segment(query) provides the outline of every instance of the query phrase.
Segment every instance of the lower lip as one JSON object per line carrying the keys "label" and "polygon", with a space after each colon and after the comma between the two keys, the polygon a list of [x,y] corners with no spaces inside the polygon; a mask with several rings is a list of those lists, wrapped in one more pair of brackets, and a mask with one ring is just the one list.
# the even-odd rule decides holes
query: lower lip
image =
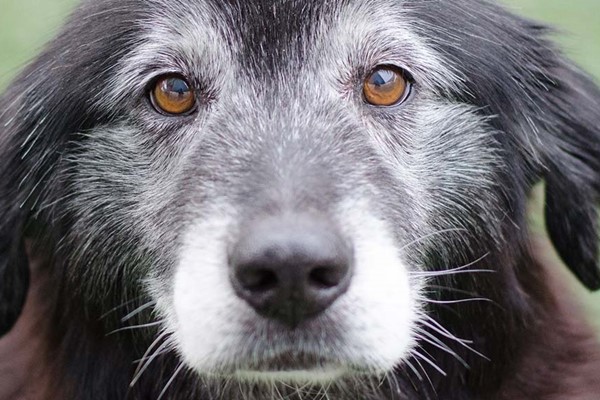
{"label": "lower lip", "polygon": [[271,371],[243,370],[238,370],[234,373],[234,377],[241,381],[254,382],[274,382],[301,383],[305,384],[310,383],[318,384],[331,382],[339,379],[348,374],[348,370],[337,367],[320,367],[313,369],[293,370]]}

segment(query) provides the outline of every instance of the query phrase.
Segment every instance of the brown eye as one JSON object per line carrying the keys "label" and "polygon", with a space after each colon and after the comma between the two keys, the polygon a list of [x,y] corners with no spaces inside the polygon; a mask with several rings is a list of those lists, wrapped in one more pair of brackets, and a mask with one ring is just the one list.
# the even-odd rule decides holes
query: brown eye
{"label": "brown eye", "polygon": [[172,115],[182,115],[190,113],[194,108],[196,104],[196,98],[194,93],[187,81],[183,78],[178,76],[166,76],[158,79],[151,93],[151,99],[155,108],[160,112]]}
{"label": "brown eye", "polygon": [[391,66],[380,66],[369,74],[364,82],[363,89],[364,98],[369,103],[376,106],[391,106],[399,103],[405,100],[410,92],[410,83],[406,73],[401,69]]}

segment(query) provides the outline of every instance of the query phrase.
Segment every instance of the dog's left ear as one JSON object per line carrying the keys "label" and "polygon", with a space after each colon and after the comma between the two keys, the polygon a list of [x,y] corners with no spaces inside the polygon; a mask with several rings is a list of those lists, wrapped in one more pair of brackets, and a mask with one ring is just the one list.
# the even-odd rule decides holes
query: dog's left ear
{"label": "dog's left ear", "polygon": [[543,176],[546,182],[546,203],[545,208],[546,226],[550,237],[557,251],[565,263],[581,282],[591,290],[599,290],[600,286],[598,206],[600,205],[600,91],[592,80],[574,67],[564,63],[557,70],[552,79],[553,86],[545,91],[543,107],[537,119],[544,128],[541,146],[544,159]]}

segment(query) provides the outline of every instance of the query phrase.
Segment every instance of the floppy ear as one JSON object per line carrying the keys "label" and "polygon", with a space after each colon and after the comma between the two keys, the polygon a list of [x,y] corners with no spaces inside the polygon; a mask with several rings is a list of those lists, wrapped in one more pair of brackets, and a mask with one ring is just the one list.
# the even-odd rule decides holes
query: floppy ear
{"label": "floppy ear", "polygon": [[11,233],[9,229],[0,234],[0,336],[6,334],[12,327],[20,315],[27,294],[29,283],[29,270],[23,244],[18,238],[10,237]]}
{"label": "floppy ear", "polygon": [[18,150],[13,143],[14,134],[11,130],[11,124],[7,122],[17,117],[14,109],[9,109],[10,105],[6,96],[0,99],[0,158],[0,208],[0,337],[8,332],[12,327],[20,315],[27,294],[29,283],[29,270],[22,234],[22,211],[19,204],[16,182],[19,176],[19,166]]}
{"label": "floppy ear", "polygon": [[600,290],[600,272],[598,256],[599,241],[598,232],[598,208],[600,197],[600,91],[593,81],[575,68],[569,65],[560,66],[555,78],[555,87],[548,92],[548,103],[551,113],[538,118],[546,118],[547,129],[552,135],[545,151],[546,206],[545,210],[546,224],[549,235],[556,249],[563,260],[580,281],[591,290]]}
{"label": "floppy ear", "polygon": [[[523,168],[523,176],[516,176],[515,180],[522,180],[530,184],[542,178],[547,182],[546,224],[551,240],[566,264],[587,287],[593,290],[600,289],[600,271],[598,264],[597,207],[600,193],[600,91],[590,78],[565,61],[547,36],[553,31],[542,25],[516,16],[495,2],[481,2],[481,7],[465,12],[462,2],[447,2],[443,8],[414,4],[409,11],[419,14],[415,21],[423,21],[423,32],[431,32],[430,40],[449,61],[463,70],[465,91],[458,91],[453,95],[462,101],[481,107],[482,113],[493,116],[491,123],[506,134],[498,139],[509,149],[510,157],[516,157]],[[430,29],[441,24],[445,27],[443,31]]]}
{"label": "floppy ear", "polygon": [[135,0],[84,1],[75,10],[60,33],[14,81],[0,98],[0,336],[10,330],[20,313],[27,293],[29,276],[28,259],[25,249],[25,237],[47,245],[50,253],[63,229],[59,204],[64,198],[63,187],[65,181],[61,177],[61,160],[67,154],[69,141],[75,140],[73,133],[83,132],[114,118],[115,109],[100,109],[93,100],[104,91],[113,74],[119,59],[137,45],[142,27],[129,21],[142,20]]}
{"label": "floppy ear", "polygon": [[[53,161],[57,159],[59,139],[54,133],[62,127],[60,121],[50,118],[47,111],[52,103],[51,92],[43,84],[50,85],[59,81],[51,76],[47,56],[38,58],[23,71],[0,97],[0,337],[8,332],[19,318],[28,292],[30,275],[28,258],[25,245],[25,232],[33,227],[31,216],[33,204],[38,202],[41,192],[47,191],[43,182],[50,180]],[[58,109],[59,115],[66,114]]]}

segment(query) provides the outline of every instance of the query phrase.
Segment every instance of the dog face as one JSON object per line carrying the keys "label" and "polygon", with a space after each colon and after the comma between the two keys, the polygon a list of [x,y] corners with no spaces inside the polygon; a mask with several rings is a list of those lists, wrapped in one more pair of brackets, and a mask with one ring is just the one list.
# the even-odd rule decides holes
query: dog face
{"label": "dog face", "polygon": [[[71,312],[81,306],[92,320],[134,298],[123,321],[143,320],[142,337],[149,354],[171,351],[190,369],[203,376],[231,376],[244,381],[328,382],[355,375],[380,376],[416,362],[435,363],[421,348],[428,343],[460,358],[443,340],[465,347],[465,343],[445,328],[439,304],[461,300],[443,288],[474,292],[512,310],[525,294],[506,295],[509,287],[520,285],[519,265],[528,255],[524,214],[527,193],[535,182],[545,177],[548,189],[547,225],[557,248],[570,267],[591,289],[600,285],[596,259],[595,205],[600,181],[597,125],[600,96],[587,79],[561,59],[543,37],[545,32],[493,5],[464,0],[439,3],[416,1],[283,1],[274,3],[226,1],[102,1],[83,3],[60,36],[2,97],[1,169],[8,178],[2,182],[2,272],[12,284],[3,288],[3,331],[11,327],[25,292],[24,239],[32,239],[35,251],[48,255],[62,300]],[[462,315],[469,318],[488,312],[486,306],[470,306]],[[481,320],[489,336],[495,322]],[[107,319],[103,329],[123,327]]]}
{"label": "dog face", "polygon": [[[417,317],[424,305],[420,292],[423,282],[417,273],[425,268],[419,239],[438,231],[464,228],[451,221],[434,222],[450,196],[455,204],[466,202],[457,181],[483,189],[474,193],[488,206],[473,204],[473,212],[497,225],[497,199],[488,188],[500,163],[490,128],[468,108],[436,99],[435,89],[447,90],[454,75],[403,26],[400,16],[373,15],[356,33],[352,25],[366,9],[364,4],[327,11],[313,5],[320,18],[308,25],[298,9],[287,23],[299,28],[288,38],[260,38],[275,18],[263,19],[264,9],[251,20],[241,11],[234,25],[252,27],[241,38],[220,32],[224,12],[208,7],[193,13],[188,8],[165,19],[182,21],[176,27],[151,24],[146,39],[123,63],[127,70],[118,72],[109,98],[122,99],[132,91],[124,81],[136,75],[140,86],[173,72],[185,77],[203,77],[196,93],[206,97],[194,114],[183,118],[163,117],[144,102],[138,108],[143,129],[124,128],[127,136],[163,135],[168,125],[176,124],[162,154],[180,154],[171,161],[139,159],[139,164],[156,164],[165,171],[162,179],[149,172],[147,188],[133,208],[146,211],[162,204],[167,214],[185,216],[172,230],[177,231],[169,267],[160,274],[152,274],[148,283],[173,342],[189,365],[202,372],[238,373],[244,376],[262,376],[264,371],[313,370],[314,378],[345,373],[349,370],[388,372],[413,349]],[[291,253],[292,258],[304,258],[303,252],[318,253],[332,251],[320,247],[338,246],[348,270],[348,287],[322,312],[312,318],[288,315],[310,313],[312,299],[278,300],[284,304],[262,304],[261,293],[240,293],[237,265],[258,263],[259,273],[271,262],[255,252]],[[415,84],[403,103],[388,107],[369,106],[363,98],[363,82],[371,71],[387,64],[407,70]],[[475,166],[458,177],[449,166],[454,163]],[[321,259],[305,261],[318,267],[341,255],[323,254]],[[167,184],[173,188],[152,201],[147,191],[159,191]],[[123,166],[113,176],[121,177],[130,164],[114,159],[109,164]],[[438,138],[446,143],[447,156],[430,149],[440,146]],[[267,53],[252,45],[261,40],[269,40]],[[186,65],[172,64],[179,54],[185,54]],[[288,354],[295,355],[291,365],[279,365]],[[281,311],[264,309],[288,307],[279,318],[268,318]],[[168,48],[159,61],[153,61],[159,48]],[[300,34],[308,39],[301,47],[293,38]],[[381,19],[391,19],[385,30],[376,26]],[[109,136],[103,127],[96,132],[104,141]],[[147,226],[169,226],[163,218]],[[141,145],[124,159],[136,159]],[[294,269],[302,268],[293,261],[280,260]],[[104,153],[90,158],[106,160],[110,156]],[[205,42],[199,55],[195,44]],[[157,211],[143,212],[158,217]],[[115,143],[105,148],[123,147]],[[89,175],[76,180],[88,181]]]}

